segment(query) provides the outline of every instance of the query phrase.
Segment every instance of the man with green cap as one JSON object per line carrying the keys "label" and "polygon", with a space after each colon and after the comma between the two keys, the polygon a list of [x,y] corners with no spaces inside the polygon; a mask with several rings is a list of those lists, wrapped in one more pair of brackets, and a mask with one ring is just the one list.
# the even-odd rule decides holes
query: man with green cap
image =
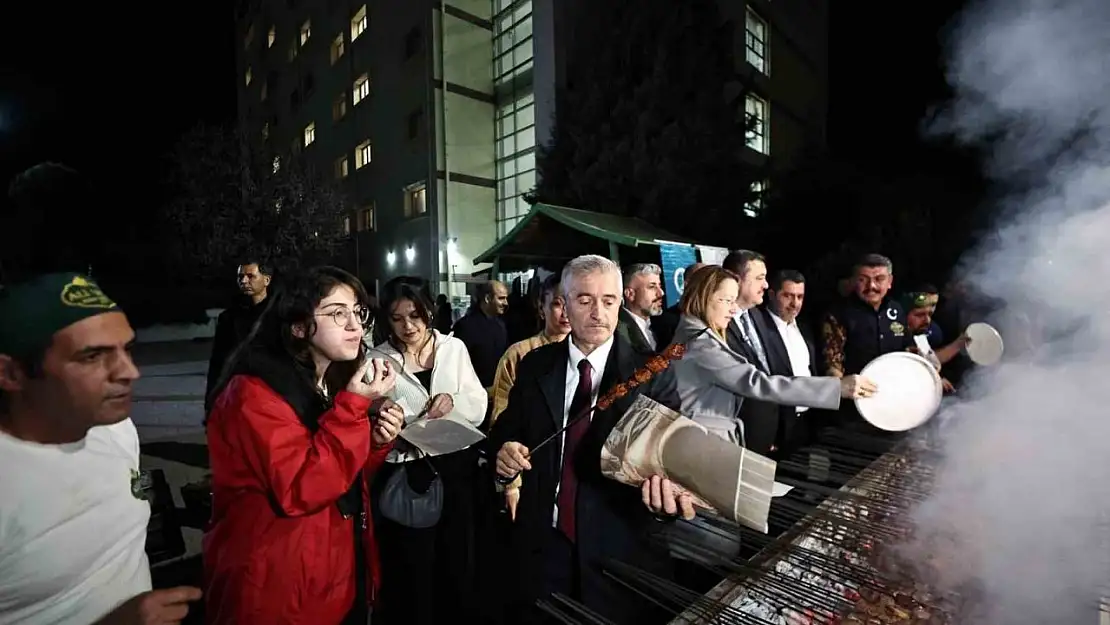
{"label": "man with green cap", "polygon": [[129,351],[135,335],[126,317],[92,280],[73,272],[35,276],[0,290],[0,471],[4,476],[0,483],[0,625],[23,623],[38,625],[140,624],[145,625],[179,623],[201,592],[191,587],[152,591],[145,544],[150,508],[140,481],[138,434],[128,417],[133,383],[140,377]]}
{"label": "man with green cap", "polygon": [[[907,311],[906,315],[907,329],[913,341],[913,346],[908,349],[928,359],[939,372],[945,364],[952,360],[969,342],[967,335],[962,335],[953,342],[945,344],[939,327],[933,323],[933,316],[939,301],[939,293],[935,286],[924,284],[911,291],[904,294],[902,298],[903,307]],[[941,379],[946,392],[951,392],[955,390],[952,384],[945,378]]]}

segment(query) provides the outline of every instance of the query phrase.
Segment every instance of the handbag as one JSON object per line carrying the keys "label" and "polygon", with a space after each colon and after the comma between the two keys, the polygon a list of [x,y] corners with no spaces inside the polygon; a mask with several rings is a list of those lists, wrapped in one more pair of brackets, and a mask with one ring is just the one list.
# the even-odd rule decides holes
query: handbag
{"label": "handbag", "polygon": [[[378,504],[380,513],[386,518],[405,527],[419,529],[431,528],[437,524],[442,514],[443,502],[443,485],[440,476],[428,458],[424,457],[420,460],[403,463],[387,480],[379,496]],[[426,474],[420,475],[425,465],[430,472],[430,477]],[[426,488],[421,489],[422,482],[426,482]]]}

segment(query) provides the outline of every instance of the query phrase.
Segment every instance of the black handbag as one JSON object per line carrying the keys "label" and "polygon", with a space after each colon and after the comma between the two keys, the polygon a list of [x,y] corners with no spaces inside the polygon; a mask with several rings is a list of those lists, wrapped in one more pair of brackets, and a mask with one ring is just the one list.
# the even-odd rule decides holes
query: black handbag
{"label": "black handbag", "polygon": [[429,459],[426,457],[419,460],[403,463],[387,480],[379,496],[378,504],[380,513],[386,518],[405,527],[419,529],[430,528],[437,524],[442,514],[443,504],[443,486],[441,478]]}

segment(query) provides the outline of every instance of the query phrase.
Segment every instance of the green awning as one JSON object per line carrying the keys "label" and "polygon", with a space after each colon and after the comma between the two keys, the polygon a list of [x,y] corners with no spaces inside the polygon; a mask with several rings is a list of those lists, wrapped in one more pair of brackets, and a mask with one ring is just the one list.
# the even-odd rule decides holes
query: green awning
{"label": "green awning", "polygon": [[694,245],[696,242],[668,232],[639,219],[538,203],[518,222],[514,228],[487,250],[475,258],[474,264],[497,263],[499,271],[507,272],[523,270],[538,265],[556,265],[582,254],[598,254],[609,257],[614,245],[625,248],[656,247],[662,242]]}

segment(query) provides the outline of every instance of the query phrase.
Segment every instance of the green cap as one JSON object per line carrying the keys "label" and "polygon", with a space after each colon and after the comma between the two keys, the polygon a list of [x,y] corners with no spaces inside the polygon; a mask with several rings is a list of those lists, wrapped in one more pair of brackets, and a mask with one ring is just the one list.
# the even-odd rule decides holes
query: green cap
{"label": "green cap", "polygon": [[19,359],[30,359],[47,348],[58,331],[92,316],[118,311],[118,306],[89,278],[76,273],[54,273],[40,276],[0,289],[0,353]]}

